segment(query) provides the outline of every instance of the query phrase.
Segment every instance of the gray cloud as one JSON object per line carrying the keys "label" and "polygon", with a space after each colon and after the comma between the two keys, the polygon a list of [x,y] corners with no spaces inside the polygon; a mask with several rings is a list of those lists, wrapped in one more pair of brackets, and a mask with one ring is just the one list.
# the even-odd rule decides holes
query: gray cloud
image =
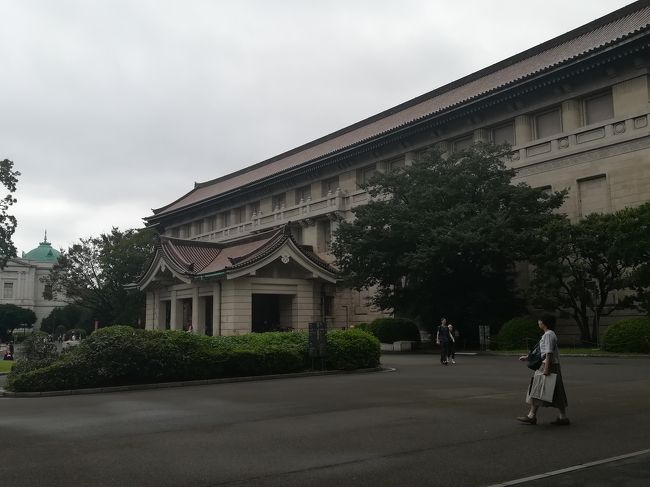
{"label": "gray cloud", "polygon": [[11,158],[21,173],[14,214],[20,219],[15,241],[20,250],[29,250],[41,239],[44,227],[55,246],[66,247],[80,237],[99,234],[113,226],[138,226],[152,208],[163,206],[190,190],[194,182],[213,178],[273,156],[421,94],[591,20],[629,2],[597,0],[580,5],[553,0],[527,3],[525,12],[516,1],[431,2],[426,0],[378,1],[249,1],[96,0],[92,1],[0,0],[0,67],[0,158]]}

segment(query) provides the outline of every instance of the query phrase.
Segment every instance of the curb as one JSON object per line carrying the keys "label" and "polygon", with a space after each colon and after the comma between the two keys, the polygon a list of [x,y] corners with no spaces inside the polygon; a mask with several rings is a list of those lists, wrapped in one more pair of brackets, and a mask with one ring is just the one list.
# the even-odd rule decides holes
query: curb
{"label": "curb", "polygon": [[334,375],[378,372],[395,370],[390,368],[377,367],[375,368],[357,369],[350,371],[343,370],[321,371],[315,371],[284,374],[276,374],[260,376],[253,376],[185,381],[156,383],[94,388],[52,391],[30,392],[14,392],[6,391],[0,388],[0,397],[15,398],[26,398],[80,395],[141,390],[161,389],[181,387],[188,387],[204,385],[271,380],[293,378]]}

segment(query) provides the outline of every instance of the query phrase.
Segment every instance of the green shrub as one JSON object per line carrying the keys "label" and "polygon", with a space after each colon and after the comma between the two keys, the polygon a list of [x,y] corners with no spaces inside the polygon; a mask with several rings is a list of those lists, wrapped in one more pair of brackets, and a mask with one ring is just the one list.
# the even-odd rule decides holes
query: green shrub
{"label": "green shrub", "polygon": [[602,343],[602,348],[607,351],[614,352],[645,353],[650,353],[650,317],[640,317],[620,321],[608,327],[604,335]]}
{"label": "green shrub", "polygon": [[[178,331],[150,331],[124,326],[112,326],[99,330],[55,359],[31,360],[22,365],[20,361],[7,378],[6,389],[14,391],[40,391],[84,388],[255,375],[288,373],[307,369],[311,363],[307,352],[308,334],[304,331],[284,333],[276,332],[227,337],[209,337]],[[328,334],[329,366],[336,369],[350,369],[376,366],[379,362],[379,345],[376,339],[363,331],[351,330],[347,331],[333,331]]]}
{"label": "green shrub", "polygon": [[503,324],[498,334],[492,344],[494,348],[503,350],[516,349],[523,349],[531,346],[541,338],[541,332],[536,320],[530,317],[518,317],[510,320]]}
{"label": "green shrub", "polygon": [[368,331],[369,329],[369,324],[364,322],[363,322],[351,326],[352,329],[355,329],[364,331]]}
{"label": "green shrub", "polygon": [[351,329],[349,330],[337,330],[328,332],[327,339],[327,352],[326,363],[328,369],[349,370],[360,368],[370,368],[379,366],[380,350],[380,342],[372,335],[362,330]]}
{"label": "green shrub", "polygon": [[414,321],[403,318],[379,318],[370,323],[367,330],[375,336],[382,343],[393,343],[397,341],[420,341],[420,333],[418,328]]}
{"label": "green shrub", "polygon": [[21,346],[21,360],[30,360],[39,361],[56,357],[56,347],[53,343],[49,341],[48,334],[40,331],[35,331],[25,338]]}

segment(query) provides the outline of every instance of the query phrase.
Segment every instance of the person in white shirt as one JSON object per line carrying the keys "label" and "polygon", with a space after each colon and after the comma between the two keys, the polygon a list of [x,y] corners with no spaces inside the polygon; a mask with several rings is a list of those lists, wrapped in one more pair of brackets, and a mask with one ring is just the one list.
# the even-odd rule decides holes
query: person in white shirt
{"label": "person in white shirt", "polygon": [[[538,325],[544,333],[539,342],[540,350],[543,361],[539,369],[543,374],[547,376],[552,373],[557,374],[556,383],[551,403],[534,398],[529,399],[530,408],[529,413],[525,416],[521,416],[516,418],[521,424],[535,425],[537,422],[537,412],[540,407],[553,407],[559,409],[559,416],[550,424],[558,426],[570,425],[570,421],[566,414],[566,410],[568,403],[563,383],[561,371],[557,337],[554,331],[556,320],[554,316],[550,315],[545,315],[538,321]],[[528,355],[522,355],[518,360],[525,361]]]}

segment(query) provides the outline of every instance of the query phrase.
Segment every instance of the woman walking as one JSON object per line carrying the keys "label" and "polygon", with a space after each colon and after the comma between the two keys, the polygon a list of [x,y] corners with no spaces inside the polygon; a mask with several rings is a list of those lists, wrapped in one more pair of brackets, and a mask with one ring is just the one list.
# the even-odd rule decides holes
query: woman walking
{"label": "woman walking", "polygon": [[[550,374],[557,374],[555,386],[551,402],[544,401],[540,399],[530,397],[526,402],[530,405],[530,409],[527,415],[515,418],[523,424],[534,425],[537,423],[537,412],[540,406],[557,408],[559,411],[558,417],[550,424],[558,426],[570,425],[570,421],[566,414],[566,410],[568,403],[563,383],[560,366],[559,353],[557,342],[557,337],[554,331],[556,322],[555,317],[551,315],[545,315],[538,321],[538,325],[544,333],[539,343],[542,361],[539,371],[546,376]],[[528,356],[524,355],[518,358],[522,361],[527,360]],[[532,377],[529,388],[529,392],[533,383]]]}

